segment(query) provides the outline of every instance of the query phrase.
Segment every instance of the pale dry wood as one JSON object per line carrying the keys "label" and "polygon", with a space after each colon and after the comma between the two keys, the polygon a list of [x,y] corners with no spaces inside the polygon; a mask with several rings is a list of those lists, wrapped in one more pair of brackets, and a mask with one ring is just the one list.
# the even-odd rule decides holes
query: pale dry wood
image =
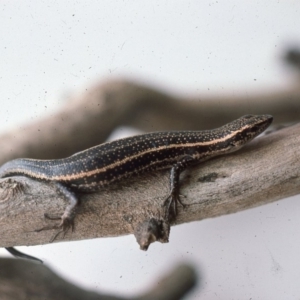
{"label": "pale dry wood", "polygon": [[273,114],[275,124],[299,121],[300,111],[300,93],[299,84],[287,90],[274,90],[262,93],[229,95],[225,93],[221,95],[208,97],[200,94],[193,96],[189,95],[179,97],[145,86],[124,80],[113,80],[97,84],[87,90],[80,96],[68,101],[55,113],[36,122],[21,126],[0,136],[1,145],[0,152],[0,164],[18,157],[41,158],[52,159],[65,157],[80,151],[104,142],[114,129],[123,125],[131,126],[146,132],[159,130],[163,131],[172,130],[198,130],[215,128],[246,114]]}
{"label": "pale dry wood", "polygon": [[[130,299],[124,297],[101,294],[83,289],[68,282],[56,274],[46,266],[29,261],[10,259],[0,259],[0,290],[1,300],[38,300],[45,299],[68,300],[115,300]],[[151,300],[155,299],[166,300],[180,300],[195,285],[197,276],[192,266],[181,264],[176,267],[169,273],[158,279],[160,284],[157,287],[157,283],[149,291],[139,296],[129,298],[133,300]]]}
{"label": "pale dry wood", "polygon": [[[300,193],[300,124],[257,138],[238,152],[211,160],[188,169],[181,175],[181,189],[182,199],[187,206],[183,209],[180,205],[176,224],[195,221],[235,212],[281,199]],[[81,205],[76,218],[76,229],[74,233],[68,232],[64,239],[60,235],[56,241],[65,240],[75,240],[131,234],[139,223],[152,217],[163,220],[164,214],[164,208],[162,204],[169,191],[169,171],[162,171],[128,179],[95,194],[81,196]],[[12,183],[7,179],[1,179],[1,193],[7,196],[0,204],[0,247],[23,245],[34,245],[48,243],[55,231],[34,232],[34,230],[54,223],[43,217],[44,212],[61,214],[66,204],[51,183],[44,183],[21,177],[16,177]],[[20,181],[25,188],[23,193],[13,186]],[[8,191],[15,190],[14,195]]]}

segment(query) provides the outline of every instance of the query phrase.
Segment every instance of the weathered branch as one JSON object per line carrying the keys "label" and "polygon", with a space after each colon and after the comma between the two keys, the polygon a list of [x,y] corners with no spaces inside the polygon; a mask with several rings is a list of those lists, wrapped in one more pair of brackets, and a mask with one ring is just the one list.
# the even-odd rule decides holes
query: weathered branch
{"label": "weathered branch", "polygon": [[300,112],[300,91],[299,87],[284,91],[275,91],[249,95],[242,94],[233,96],[224,94],[216,96],[175,97],[148,87],[136,84],[124,80],[104,82],[86,90],[82,96],[69,101],[56,113],[37,122],[22,126],[0,136],[1,143],[0,154],[0,164],[17,157],[44,158],[49,159],[66,157],[80,151],[104,142],[114,129],[119,126],[126,125],[132,126],[147,132],[151,131],[176,129],[177,130],[198,130],[218,127],[245,114],[273,114],[275,124],[299,121]]}
{"label": "weathered branch", "polygon": [[[217,158],[189,169],[181,175],[181,188],[182,200],[187,206],[183,209],[180,205],[176,224],[204,219],[235,212],[294,195],[300,192],[300,125],[296,125],[256,139],[241,150],[231,155]],[[64,240],[76,240],[130,234],[137,230],[142,223],[153,219],[165,222],[163,203],[169,192],[169,181],[168,170],[143,176],[130,178],[95,194],[81,195],[81,205],[76,218],[76,231],[66,233]],[[54,230],[38,232],[34,230],[50,225],[54,222],[44,218],[44,213],[62,214],[66,204],[51,183],[38,182],[27,178],[18,177],[0,180],[0,192],[3,200],[0,204],[0,246],[4,247],[20,245],[34,245],[47,243],[55,233]],[[64,239],[60,234],[56,241]],[[162,241],[167,241],[167,236]]]}
{"label": "weathered branch", "polygon": [[[10,259],[0,259],[0,290],[1,300],[38,300],[45,299],[68,300],[124,300],[130,298],[105,295],[82,289],[64,280],[44,265],[34,263],[29,261]],[[145,294],[129,299],[140,300],[150,300],[154,299],[169,300],[180,300],[186,293],[192,289],[196,282],[196,275],[194,270],[190,265],[182,264],[173,269],[170,273],[161,278],[159,286],[155,286]]]}
{"label": "weathered branch", "polygon": [[284,56],[286,62],[295,69],[299,72],[300,70],[300,53],[299,48],[291,48],[286,52],[285,57]]}

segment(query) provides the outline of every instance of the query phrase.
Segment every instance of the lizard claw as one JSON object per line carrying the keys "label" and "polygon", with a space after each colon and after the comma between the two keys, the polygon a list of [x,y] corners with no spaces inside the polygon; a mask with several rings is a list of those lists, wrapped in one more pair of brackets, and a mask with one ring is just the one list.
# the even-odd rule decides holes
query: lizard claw
{"label": "lizard claw", "polygon": [[44,230],[48,230],[59,229],[57,233],[51,238],[50,242],[53,242],[62,232],[63,234],[63,239],[71,227],[71,229],[72,233],[74,230],[74,218],[71,217],[67,214],[63,214],[61,217],[57,216],[52,216],[46,213],[44,214],[45,218],[46,218],[50,220],[61,220],[60,224],[51,226],[46,226],[42,228],[36,230],[34,231],[39,232]]}
{"label": "lizard claw", "polygon": [[171,216],[176,217],[178,213],[178,202],[184,209],[186,206],[187,205],[183,203],[180,198],[180,195],[173,192],[171,192],[162,205],[166,207],[166,211],[165,214],[166,219],[170,219],[170,215],[173,215]]}

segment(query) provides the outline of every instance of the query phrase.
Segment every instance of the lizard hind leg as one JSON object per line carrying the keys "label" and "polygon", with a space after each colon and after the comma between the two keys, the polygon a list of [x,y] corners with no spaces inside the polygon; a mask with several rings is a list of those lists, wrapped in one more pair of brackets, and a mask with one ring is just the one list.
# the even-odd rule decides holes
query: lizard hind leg
{"label": "lizard hind leg", "polygon": [[73,232],[74,230],[74,220],[79,203],[79,201],[75,194],[68,189],[67,187],[60,183],[56,182],[55,183],[55,184],[58,189],[59,193],[61,193],[68,201],[69,202],[62,215],[61,216],[55,215],[51,215],[47,213],[44,214],[45,218],[49,219],[50,220],[60,220],[62,221],[58,224],[51,226],[46,226],[42,228],[35,230],[37,232],[48,230],[58,229],[58,232],[51,238],[50,242],[53,242],[62,232],[63,234],[63,238],[70,228]]}
{"label": "lizard hind leg", "polygon": [[[45,218],[52,220],[61,220],[60,224],[44,227],[34,231],[39,232],[45,230],[59,229],[59,231],[51,238],[50,242],[53,242],[57,238],[60,233],[63,233],[63,237],[67,233],[70,228],[74,231],[74,220],[79,202],[75,194],[71,192],[68,188],[63,185],[59,183],[55,183],[55,184],[59,191],[69,202],[62,216],[52,216],[48,214],[44,214]],[[21,252],[17,250],[13,247],[6,247],[6,250],[14,256],[20,258],[32,260],[42,263],[44,262],[39,259]]]}

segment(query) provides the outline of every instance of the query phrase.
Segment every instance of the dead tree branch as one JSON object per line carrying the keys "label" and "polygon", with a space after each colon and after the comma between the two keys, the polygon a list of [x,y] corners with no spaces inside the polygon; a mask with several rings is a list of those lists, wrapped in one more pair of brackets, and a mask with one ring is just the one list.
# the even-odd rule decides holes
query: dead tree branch
{"label": "dead tree branch", "polygon": [[[291,196],[300,192],[300,125],[296,125],[256,139],[240,151],[233,154],[217,158],[189,169],[182,174],[181,187],[182,201],[188,206],[184,209],[179,205],[179,214],[176,220],[176,224],[200,220],[235,212]],[[168,170],[162,172],[131,178],[94,194],[80,195],[81,205],[75,221],[76,229],[73,233],[69,231],[63,240],[78,240],[121,235],[135,233],[142,247],[141,236],[148,233],[137,231],[143,223],[153,219],[164,223],[164,208],[162,204],[169,191],[169,181]],[[51,183],[39,182],[23,177],[1,179],[0,192],[3,200],[0,204],[0,233],[1,237],[0,246],[5,247],[21,245],[34,245],[48,243],[55,231],[49,231],[35,232],[35,230],[54,223],[44,217],[44,213],[62,214],[66,204]],[[165,231],[165,235],[160,241],[167,242],[169,233]],[[62,240],[60,235],[56,241]]]}
{"label": "dead tree branch", "polygon": [[[46,299],[69,300],[125,300],[130,298],[99,294],[95,292],[82,289],[68,282],[57,275],[46,266],[28,261],[12,259],[2,259],[0,261],[0,294],[2,300],[37,300]],[[196,285],[196,274],[193,268],[187,264],[182,264],[173,269],[170,273],[163,276],[159,281],[159,285],[154,287],[144,294],[130,299],[137,300],[150,300],[154,299],[169,300],[179,300]]]}

